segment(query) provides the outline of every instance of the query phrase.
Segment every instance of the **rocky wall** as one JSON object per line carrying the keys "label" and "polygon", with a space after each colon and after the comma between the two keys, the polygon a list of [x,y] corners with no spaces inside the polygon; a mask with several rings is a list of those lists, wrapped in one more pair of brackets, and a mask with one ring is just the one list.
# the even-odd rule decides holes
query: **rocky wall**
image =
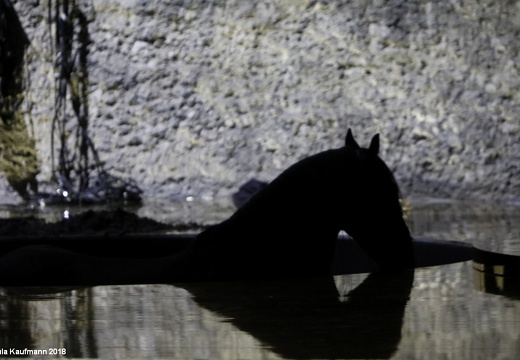
{"label": "rocky wall", "polygon": [[[366,146],[374,133],[382,134],[381,157],[391,166],[405,195],[422,193],[430,196],[514,201],[520,199],[520,87],[519,64],[520,1],[469,0],[435,1],[409,0],[338,1],[272,0],[256,1],[226,0],[85,0],[82,4],[90,18],[90,132],[95,145],[109,172],[135,179],[149,197],[166,197],[178,195],[225,196],[251,177],[269,181],[296,160],[325,149],[341,146],[347,129],[351,126],[358,141]],[[46,1],[14,1],[32,45],[27,54],[31,86],[25,98],[26,119],[33,130],[41,166],[38,180],[43,184],[50,178],[50,123],[53,112],[53,74]],[[9,191],[4,175],[0,175],[0,186]]]}

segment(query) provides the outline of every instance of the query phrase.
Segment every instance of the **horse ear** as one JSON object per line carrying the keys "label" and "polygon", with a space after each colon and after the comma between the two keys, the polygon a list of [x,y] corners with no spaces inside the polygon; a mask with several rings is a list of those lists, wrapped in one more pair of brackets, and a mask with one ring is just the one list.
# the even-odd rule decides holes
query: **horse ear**
{"label": "horse ear", "polygon": [[373,154],[378,156],[380,144],[379,139],[379,134],[375,134],[377,135],[374,135],[371,141],[368,150]]}
{"label": "horse ear", "polygon": [[358,149],[360,149],[360,147],[353,137],[351,129],[349,128],[346,136],[345,145],[347,147],[351,147],[357,150]]}

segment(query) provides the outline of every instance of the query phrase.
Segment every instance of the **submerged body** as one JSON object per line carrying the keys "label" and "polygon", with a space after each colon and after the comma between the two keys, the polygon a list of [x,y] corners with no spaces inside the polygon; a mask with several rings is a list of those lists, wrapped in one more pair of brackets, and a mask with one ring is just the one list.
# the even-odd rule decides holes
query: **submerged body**
{"label": "submerged body", "polygon": [[402,216],[398,187],[390,170],[378,156],[379,140],[377,134],[367,149],[358,147],[349,129],[344,147],[319,153],[302,160],[286,170],[239,209],[227,220],[200,233],[191,246],[182,253],[151,259],[108,259],[79,254],[51,247],[22,248],[0,259],[0,285],[37,283],[49,285],[69,284],[176,282],[322,276],[329,275],[339,230],[345,230],[382,268],[414,268],[414,256],[411,236]]}

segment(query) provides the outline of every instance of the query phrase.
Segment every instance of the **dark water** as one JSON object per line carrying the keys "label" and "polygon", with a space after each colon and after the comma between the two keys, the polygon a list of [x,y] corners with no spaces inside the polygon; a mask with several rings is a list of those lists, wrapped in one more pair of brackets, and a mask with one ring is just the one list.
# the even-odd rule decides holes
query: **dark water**
{"label": "dark water", "polygon": [[[47,350],[56,349],[67,357],[83,358],[226,359],[333,358],[457,359],[516,359],[520,353],[520,297],[514,293],[493,294],[486,291],[489,287],[469,261],[389,275],[357,274],[318,279],[200,284],[105,286],[77,289],[0,288],[0,355],[11,350]],[[513,254],[518,251],[520,209],[514,206],[481,205],[414,200],[408,222],[415,235],[428,236],[440,239],[464,241]],[[226,203],[195,202],[170,205],[177,213],[166,212],[163,204],[155,203],[137,210],[140,215],[166,219],[181,218],[185,221],[203,217],[209,222],[227,217],[232,208]],[[498,290],[503,279],[493,279]],[[44,355],[37,358],[54,358],[54,355]]]}

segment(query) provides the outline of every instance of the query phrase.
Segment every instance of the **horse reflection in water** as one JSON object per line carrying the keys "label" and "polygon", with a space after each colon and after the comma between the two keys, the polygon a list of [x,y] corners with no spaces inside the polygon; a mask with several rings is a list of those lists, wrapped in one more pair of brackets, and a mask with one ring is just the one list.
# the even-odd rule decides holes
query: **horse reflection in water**
{"label": "horse reflection in water", "polygon": [[154,258],[103,258],[103,249],[99,249],[99,256],[86,255],[51,246],[36,246],[20,248],[0,258],[0,285],[75,285],[188,282],[312,277],[330,275],[339,230],[345,230],[373,258],[381,269],[401,269],[414,267],[414,255],[411,235],[404,221],[399,198],[399,189],[391,171],[379,157],[379,135],[373,137],[368,148],[360,148],[349,129],[343,147],[322,152],[304,159],[290,167],[254,196],[227,220],[200,233],[186,250],[175,254],[161,254]]}
{"label": "horse reflection in water", "polygon": [[192,283],[179,285],[191,293],[198,305],[223,317],[237,328],[248,333],[260,341],[265,347],[286,358],[297,359],[381,359],[390,358],[398,348],[400,342],[405,309],[408,302],[414,278],[414,269],[396,272],[386,272],[378,271],[370,274],[362,283],[339,300],[336,286],[332,277],[319,277],[307,279],[206,283]]}

